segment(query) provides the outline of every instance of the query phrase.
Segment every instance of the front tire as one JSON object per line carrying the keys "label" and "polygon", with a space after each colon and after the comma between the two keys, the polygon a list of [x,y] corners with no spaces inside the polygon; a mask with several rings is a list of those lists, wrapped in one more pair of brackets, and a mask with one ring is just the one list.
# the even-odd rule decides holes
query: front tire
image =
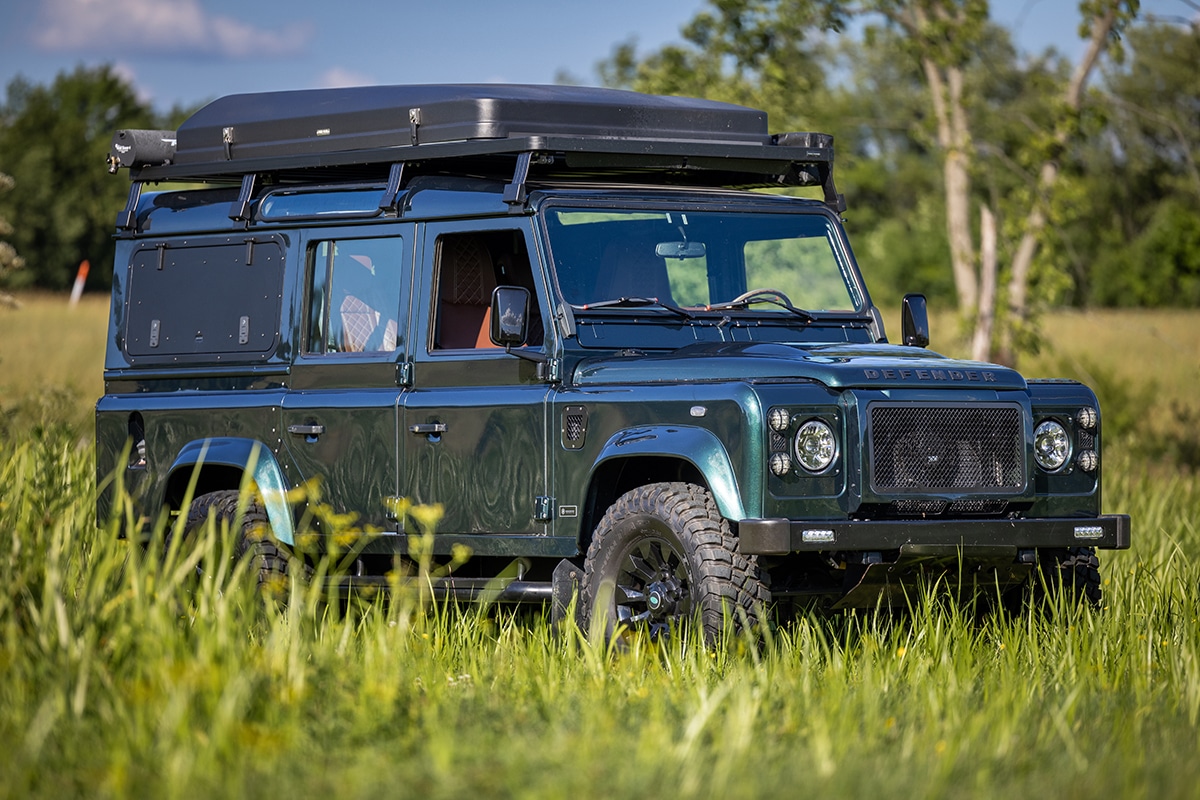
{"label": "front tire", "polygon": [[1039,553],[1040,578],[1043,585],[1038,587],[1038,591],[1045,591],[1049,598],[1060,592],[1069,603],[1084,603],[1093,608],[1099,608],[1103,599],[1098,557],[1094,547],[1072,547],[1067,549],[1043,551]]}
{"label": "front tire", "polygon": [[1011,613],[1022,613],[1030,607],[1037,612],[1049,612],[1057,606],[1060,599],[1066,607],[1085,605],[1094,609],[1100,608],[1102,600],[1102,590],[1099,561],[1094,547],[1071,547],[1038,550],[1038,565],[1024,586],[1013,590],[1004,598],[1004,605]]}
{"label": "front tire", "polygon": [[714,643],[721,633],[727,612],[736,627],[742,623],[741,611],[750,625],[758,624],[770,597],[756,558],[741,554],[728,522],[720,514],[708,490],[688,483],[655,483],[633,489],[620,497],[608,510],[597,527],[586,557],[581,593],[585,627],[601,618],[610,637],[618,625],[648,632],[652,638],[668,635],[673,627],[696,618],[708,643]]}

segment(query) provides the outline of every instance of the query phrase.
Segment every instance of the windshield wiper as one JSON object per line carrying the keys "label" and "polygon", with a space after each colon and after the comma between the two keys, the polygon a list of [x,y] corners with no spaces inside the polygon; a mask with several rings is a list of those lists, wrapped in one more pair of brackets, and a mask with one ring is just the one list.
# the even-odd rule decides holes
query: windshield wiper
{"label": "windshield wiper", "polygon": [[792,304],[782,293],[766,290],[762,290],[747,293],[726,303],[707,306],[706,310],[736,310],[745,309],[755,303],[768,303],[784,309],[805,322],[812,322],[815,318],[813,314]]}
{"label": "windshield wiper", "polygon": [[688,320],[694,319],[694,315],[677,306],[652,298],[633,296],[588,303],[576,307],[583,311],[602,308],[621,308],[652,307],[661,308]]}

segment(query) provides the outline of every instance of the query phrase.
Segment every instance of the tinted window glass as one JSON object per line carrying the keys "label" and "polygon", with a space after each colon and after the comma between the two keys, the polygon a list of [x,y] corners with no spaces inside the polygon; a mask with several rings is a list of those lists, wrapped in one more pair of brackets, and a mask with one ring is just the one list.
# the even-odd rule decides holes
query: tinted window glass
{"label": "tinted window glass", "polygon": [[[814,311],[854,311],[862,302],[833,222],[822,213],[761,213],[747,212],[612,210],[551,208],[546,214],[557,281],[565,299],[577,306],[625,298],[647,298],[691,308],[727,303],[747,291],[771,288],[785,294],[795,306]],[[754,310],[769,313],[788,313],[776,305],[756,305]]]}
{"label": "tinted window glass", "polygon": [[310,250],[310,275],[306,340],[306,351],[312,353],[394,352],[401,344],[401,288],[402,240],[397,237],[384,238],[323,240],[314,244]]}

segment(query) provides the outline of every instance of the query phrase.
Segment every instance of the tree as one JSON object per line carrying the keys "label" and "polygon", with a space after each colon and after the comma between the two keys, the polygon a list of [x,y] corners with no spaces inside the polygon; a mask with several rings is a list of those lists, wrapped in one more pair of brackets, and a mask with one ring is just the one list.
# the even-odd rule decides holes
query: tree
{"label": "tree", "polygon": [[34,284],[49,288],[64,288],[70,283],[81,260],[90,259],[95,282],[104,283],[111,279],[113,252],[111,236],[116,213],[124,206],[129,183],[109,176],[103,166],[113,130],[126,127],[154,128],[153,112],[137,98],[133,89],[108,66],[91,69],[80,67],[69,73],[60,74],[50,87],[33,86],[20,77],[8,84],[6,102],[0,108],[0,169],[16,180],[12,190],[0,196],[0,215],[13,223],[12,241],[27,263],[15,284]]}
{"label": "tree", "polygon": [[[6,281],[9,276],[24,265],[24,261],[18,254],[15,248],[9,243],[0,241],[0,282]],[[0,194],[12,189],[14,183],[12,177],[0,172]],[[0,291],[0,304],[15,307],[19,307],[18,301],[9,294]],[[12,226],[4,218],[0,216],[0,236],[10,236],[13,231]]]}
{"label": "tree", "polygon": [[946,209],[946,222],[960,313],[974,322],[971,350],[973,358],[1016,362],[1018,336],[1029,319],[1028,286],[1033,265],[1049,216],[1048,210],[1059,177],[1060,161],[1069,142],[1079,133],[1085,86],[1110,38],[1122,31],[1137,12],[1138,0],[1085,0],[1079,5],[1088,47],[1061,92],[1049,127],[1033,130],[1027,141],[1038,164],[1036,183],[1029,195],[1025,212],[1014,219],[1015,247],[1008,272],[1006,323],[997,343],[994,331],[1000,299],[996,211],[990,203],[980,203],[980,245],[977,250],[973,236],[971,178],[979,151],[972,137],[973,124],[965,92],[967,69],[989,32],[987,0],[875,0],[856,4],[858,12],[876,12],[905,33],[913,56],[921,65],[937,125],[937,145],[942,154]]}
{"label": "tree", "polygon": [[1127,43],[1131,56],[1125,64],[1113,66],[1106,76],[1106,118],[1103,136],[1096,137],[1079,168],[1079,180],[1086,185],[1087,226],[1102,243],[1077,270],[1082,274],[1081,296],[1086,300],[1106,305],[1200,305],[1200,225],[1196,213],[1200,200],[1200,28],[1151,23],[1130,30]]}
{"label": "tree", "polygon": [[[740,69],[733,75],[723,74],[722,92],[736,77],[746,84],[740,93],[752,98],[767,75],[782,83],[769,69],[793,61],[797,53],[779,53],[774,50],[806,47],[816,25],[840,31],[852,16],[883,22],[867,29],[867,36],[892,45],[916,67],[926,91],[927,114],[934,127],[929,147],[938,156],[951,272],[960,313],[976,326],[973,349],[976,357],[998,356],[1010,362],[1016,358],[1014,330],[1020,330],[1029,313],[1027,290],[1058,182],[1060,158],[1079,132],[1087,80],[1112,37],[1124,29],[1137,10],[1137,0],[1085,0],[1080,6],[1088,39],[1087,53],[1068,77],[1041,61],[1032,65],[1013,85],[1037,89],[1038,108],[1015,117],[1029,129],[1012,136],[1011,115],[1001,112],[1027,104],[1022,91],[990,98],[971,81],[991,80],[993,90],[1005,88],[982,57],[1008,41],[989,21],[987,0],[714,0],[714,12],[703,12],[685,31],[686,38],[704,52],[690,55],[690,64],[732,63]],[[978,141],[984,118],[1000,122],[986,131],[1002,133],[999,141]],[[998,320],[1005,325],[998,352],[991,327]],[[624,75],[655,76],[657,71],[626,67]],[[998,285],[1005,271],[1008,276],[1006,304]],[[842,121],[831,117],[829,128],[841,136]],[[974,186],[980,175],[986,176],[983,193]],[[998,260],[1011,252],[1007,272]],[[650,56],[642,65],[662,63],[658,56]],[[757,73],[747,74],[743,65],[757,67]]]}
{"label": "tree", "polygon": [[[1014,363],[1016,356],[1015,335],[1026,320],[1029,312],[1027,293],[1030,269],[1048,218],[1048,205],[1059,176],[1060,160],[1069,141],[1078,135],[1086,83],[1113,35],[1120,34],[1137,13],[1139,0],[1085,0],[1079,6],[1085,21],[1081,25],[1080,34],[1086,33],[1087,47],[1063,92],[1060,112],[1044,146],[1044,157],[1039,171],[1037,193],[1025,218],[1019,245],[1013,258],[1008,289],[1008,303],[1014,319],[1005,332],[999,353],[1002,359]],[[988,343],[977,336],[975,352],[979,354]]]}

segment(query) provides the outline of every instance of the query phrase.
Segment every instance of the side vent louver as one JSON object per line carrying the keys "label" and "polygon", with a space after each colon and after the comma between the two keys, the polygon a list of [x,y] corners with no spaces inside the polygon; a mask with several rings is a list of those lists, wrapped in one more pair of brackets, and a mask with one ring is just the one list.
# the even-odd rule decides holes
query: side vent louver
{"label": "side vent louver", "polygon": [[566,450],[577,450],[582,448],[586,439],[588,416],[586,408],[582,406],[568,406],[563,410],[561,435],[562,445]]}

